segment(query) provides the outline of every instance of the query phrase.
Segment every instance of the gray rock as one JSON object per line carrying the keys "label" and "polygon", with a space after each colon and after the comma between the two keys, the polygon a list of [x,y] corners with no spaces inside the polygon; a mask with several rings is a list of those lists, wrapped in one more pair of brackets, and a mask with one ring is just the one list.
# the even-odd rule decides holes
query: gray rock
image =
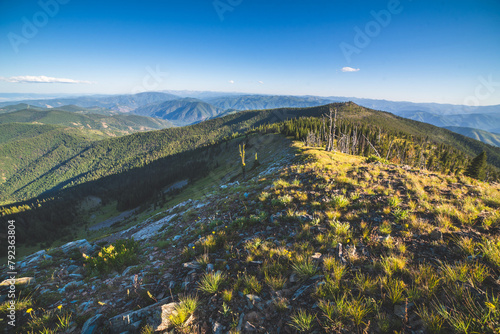
{"label": "gray rock", "polygon": [[61,251],[63,251],[65,254],[75,249],[77,249],[82,253],[90,253],[94,250],[92,246],[86,239],[70,242],[60,247]]}
{"label": "gray rock", "polygon": [[442,238],[442,232],[437,229],[435,229],[430,233],[429,237],[433,240],[441,240]]}
{"label": "gray rock", "polygon": [[182,237],[180,235],[176,235],[173,239],[173,241],[176,241],[180,239]]}
{"label": "gray rock", "polygon": [[67,283],[64,287],[58,290],[61,294],[62,293],[66,292],[66,289],[71,288],[75,288],[80,286],[84,284],[84,282],[82,281],[74,281]]}
{"label": "gray rock", "polygon": [[296,273],[292,273],[289,279],[291,283],[295,283],[299,281],[298,275]]}
{"label": "gray rock", "polygon": [[214,269],[214,265],[209,263],[208,265],[207,263],[207,272],[209,272],[209,273],[213,271]]}
{"label": "gray rock", "polygon": [[405,317],[406,313],[406,310],[404,305],[395,305],[394,308],[394,314],[397,316],[402,318]]}
{"label": "gray rock", "polygon": [[199,269],[200,267],[199,263],[197,262],[186,262],[188,263],[184,263],[183,266],[184,268],[195,269]]}
{"label": "gray rock", "polygon": [[[119,334],[128,331],[135,332],[135,326],[138,322],[145,321],[152,326],[156,331],[160,331],[160,328],[163,323],[163,309],[169,298],[165,298],[159,302],[136,311],[128,311],[109,319],[109,327],[112,334]],[[167,322],[168,320],[168,316],[166,316]],[[175,304],[176,303],[172,303],[168,305]]]}
{"label": "gray rock", "polygon": [[224,329],[224,326],[220,324],[220,323],[216,321],[213,325],[212,328],[213,333],[216,334],[222,334]]}
{"label": "gray rock", "polygon": [[310,287],[313,285],[306,285],[308,286],[303,286],[299,289],[296,292],[292,298],[292,300],[295,300],[301,295]]}
{"label": "gray rock", "polygon": [[75,271],[79,269],[79,267],[75,265],[71,265],[66,268],[68,272],[69,274],[70,272],[70,274],[75,272]]}
{"label": "gray rock", "polygon": [[101,314],[97,314],[91,318],[86,321],[83,326],[82,329],[81,333],[84,334],[90,334],[99,333],[98,329],[99,329],[104,319],[102,317],[104,316]]}
{"label": "gray rock", "polygon": [[257,328],[252,324],[248,321],[246,321],[244,327],[245,331],[248,332],[253,332],[257,331]]}

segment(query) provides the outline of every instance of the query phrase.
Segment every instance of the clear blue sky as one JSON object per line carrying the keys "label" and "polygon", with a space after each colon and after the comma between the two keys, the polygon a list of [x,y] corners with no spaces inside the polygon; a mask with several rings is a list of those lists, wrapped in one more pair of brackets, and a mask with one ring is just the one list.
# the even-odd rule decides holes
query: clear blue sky
{"label": "clear blue sky", "polygon": [[[220,0],[218,12],[212,0],[111,1],[72,0],[40,0],[51,5],[45,9],[36,1],[0,1],[0,92],[45,93],[129,93],[144,90],[202,90],[276,94],[365,97],[381,99],[462,104],[466,101],[483,105],[500,104],[500,0],[452,1],[396,0],[384,1],[330,0],[326,1]],[[157,81],[149,77],[148,69],[163,72]],[[382,16],[378,24],[371,12],[391,14]],[[357,31],[365,32],[370,33],[363,39]],[[59,83],[68,78],[76,83]],[[50,83],[32,82],[37,80],[54,81]]]}

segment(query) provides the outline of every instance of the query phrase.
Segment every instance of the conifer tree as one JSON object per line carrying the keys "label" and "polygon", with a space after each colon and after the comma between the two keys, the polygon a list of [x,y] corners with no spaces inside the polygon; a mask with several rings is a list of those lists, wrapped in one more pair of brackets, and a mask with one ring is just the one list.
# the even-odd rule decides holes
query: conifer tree
{"label": "conifer tree", "polygon": [[485,178],[484,177],[487,157],[485,150],[473,159],[467,168],[465,175],[474,178],[481,180]]}

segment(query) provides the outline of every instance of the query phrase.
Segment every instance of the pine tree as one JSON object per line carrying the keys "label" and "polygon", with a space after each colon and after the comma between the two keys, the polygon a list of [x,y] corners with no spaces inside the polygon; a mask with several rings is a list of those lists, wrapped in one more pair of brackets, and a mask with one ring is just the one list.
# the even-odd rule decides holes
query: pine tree
{"label": "pine tree", "polygon": [[474,178],[481,180],[484,179],[487,156],[485,151],[483,151],[477,156],[473,159],[467,168],[465,175]]}

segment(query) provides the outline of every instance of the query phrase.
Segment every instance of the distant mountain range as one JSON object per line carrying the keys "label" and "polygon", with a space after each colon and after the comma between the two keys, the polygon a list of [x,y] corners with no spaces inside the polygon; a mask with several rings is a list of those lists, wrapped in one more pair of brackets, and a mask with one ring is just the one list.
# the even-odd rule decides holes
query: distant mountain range
{"label": "distant mountain range", "polygon": [[[418,103],[399,101],[392,101],[333,96],[328,97],[308,96],[292,96],[262,95],[193,91],[169,91],[165,92],[148,92],[131,95],[100,95],[50,99],[46,100],[41,99],[20,101],[24,105],[12,106],[13,102],[0,102],[0,112],[11,112],[16,110],[25,109],[27,104],[34,108],[59,108],[70,105],[94,109],[90,113],[100,113],[109,114],[113,112],[129,113],[167,120],[178,126],[194,124],[204,120],[229,114],[241,110],[255,110],[281,108],[303,108],[323,105],[333,102],[342,102],[351,101],[368,108],[390,112],[402,117],[443,127],[464,127],[496,133],[500,133],[500,105],[472,107],[460,105],[429,103]],[[65,110],[81,112],[77,107]]]}
{"label": "distant mountain range", "polygon": [[175,100],[167,101],[160,103],[147,105],[133,110],[133,113],[140,115],[159,118],[173,122],[175,125],[180,126],[191,124],[219,116],[225,112],[223,108],[218,108],[210,104],[194,98],[184,98]]}
{"label": "distant mountain range", "polygon": [[[19,102],[29,104],[33,106],[48,108],[53,108],[68,105],[76,105],[82,107],[100,107],[122,112],[129,112],[140,107],[150,104],[163,102],[169,100],[177,99],[180,98],[172,94],[157,92],[146,92],[132,95],[105,95],[85,96],[69,98],[44,99],[19,101]],[[0,102],[0,107],[10,105],[13,103],[11,102]]]}
{"label": "distant mountain range", "polygon": [[243,95],[239,96],[228,96],[211,98],[205,99],[205,101],[219,108],[225,109],[248,110],[260,110],[264,109],[287,108],[287,107],[298,108],[312,107],[329,104],[333,100],[318,97],[308,96],[301,97],[297,96],[278,96],[256,95]]}

